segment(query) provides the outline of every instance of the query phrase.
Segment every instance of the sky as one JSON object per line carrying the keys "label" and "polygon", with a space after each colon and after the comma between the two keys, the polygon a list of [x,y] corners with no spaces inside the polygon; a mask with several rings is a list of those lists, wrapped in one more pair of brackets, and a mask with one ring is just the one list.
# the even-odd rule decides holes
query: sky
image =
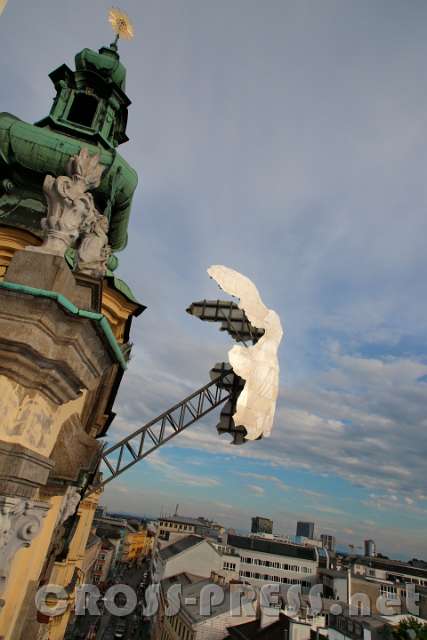
{"label": "sky", "polygon": [[[130,141],[119,149],[140,175],[133,206],[128,247],[120,256],[119,274],[148,309],[133,323],[133,356],[116,403],[117,417],[107,437],[111,444],[207,382],[210,367],[225,358],[232,339],[184,312],[193,300],[222,297],[205,270],[212,264],[226,264],[254,280],[266,304],[280,313],[286,334],[280,351],[281,387],[273,436],[237,447],[216,434],[216,414],[195,425],[108,486],[102,500],[111,509],[158,516],[162,512],[209,516],[241,531],[248,530],[252,515],[272,516],[277,533],[294,533],[297,518],[316,522],[318,532],[332,533],[340,544],[362,546],[364,538],[376,539],[378,551],[397,558],[427,557],[427,485],[425,467],[427,444],[426,256],[427,156],[427,5],[424,0],[264,0],[123,0],[122,8],[132,17],[136,35],[134,41],[120,43],[120,56],[127,69],[127,93],[132,100],[127,131]],[[74,55],[84,47],[99,48],[113,39],[106,17],[110,4],[102,0],[63,2],[10,0],[0,18],[2,109],[33,123],[48,113],[54,92],[47,73],[64,63],[72,67]]]}

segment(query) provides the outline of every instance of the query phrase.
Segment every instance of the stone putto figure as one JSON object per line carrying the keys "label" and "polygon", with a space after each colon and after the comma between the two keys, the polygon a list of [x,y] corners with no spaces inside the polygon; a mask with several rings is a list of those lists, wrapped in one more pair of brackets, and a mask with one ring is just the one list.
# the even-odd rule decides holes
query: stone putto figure
{"label": "stone putto figure", "polygon": [[107,268],[107,261],[111,254],[111,249],[108,243],[108,233],[109,223],[107,217],[97,212],[92,222],[90,228],[83,233],[78,249],[76,271],[95,277],[102,277],[106,274]]}

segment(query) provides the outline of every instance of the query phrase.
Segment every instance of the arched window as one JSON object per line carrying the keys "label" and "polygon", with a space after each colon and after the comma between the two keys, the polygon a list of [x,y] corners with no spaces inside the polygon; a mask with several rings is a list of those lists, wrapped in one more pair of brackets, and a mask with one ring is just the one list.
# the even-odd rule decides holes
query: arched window
{"label": "arched window", "polygon": [[96,97],[90,94],[82,93],[76,93],[68,115],[68,120],[74,123],[82,125],[87,127],[91,127],[98,107],[98,101]]}

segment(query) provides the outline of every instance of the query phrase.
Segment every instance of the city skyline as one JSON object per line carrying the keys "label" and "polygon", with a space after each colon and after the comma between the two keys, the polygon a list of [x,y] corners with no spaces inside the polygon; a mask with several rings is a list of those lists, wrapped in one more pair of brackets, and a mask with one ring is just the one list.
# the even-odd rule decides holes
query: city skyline
{"label": "city skyline", "polygon": [[[189,430],[108,487],[102,499],[111,511],[120,507],[152,513],[179,503],[184,514],[210,515],[240,529],[258,511],[286,530],[287,522],[313,518],[321,531],[361,545],[366,537],[376,540],[380,552],[400,558],[426,557],[427,488],[425,480],[427,375],[425,277],[427,97],[423,76],[427,51],[424,30],[427,8],[422,2],[364,1],[347,5],[330,0],[321,4],[272,1],[261,8],[252,0],[203,6],[190,0],[180,7],[170,1],[138,3],[132,0],[123,6],[135,22],[135,41],[118,45],[121,58],[127,69],[127,92],[132,100],[128,131],[130,142],[119,149],[141,175],[134,203],[128,248],[117,272],[148,308],[133,328],[134,355],[115,408],[117,415],[108,438],[112,444],[208,380],[209,369],[226,355],[231,339],[186,315],[185,308],[195,299],[218,297],[218,289],[205,272],[210,264],[222,263],[248,274],[263,293],[267,305],[279,311],[286,332],[281,350],[281,390],[272,438],[233,448],[216,435],[216,415]],[[33,122],[47,115],[54,92],[47,74],[87,46],[96,49],[112,40],[106,17],[110,4],[101,0],[64,6],[49,0],[41,6],[27,6],[25,21],[19,1],[8,2],[0,21],[7,58],[2,58],[3,109]]]}

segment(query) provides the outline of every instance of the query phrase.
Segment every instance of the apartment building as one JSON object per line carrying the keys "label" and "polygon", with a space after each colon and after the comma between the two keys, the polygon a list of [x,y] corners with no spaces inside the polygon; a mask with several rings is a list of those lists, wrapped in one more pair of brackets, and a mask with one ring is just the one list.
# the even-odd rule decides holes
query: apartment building
{"label": "apartment building", "polygon": [[273,520],[263,517],[257,516],[252,518],[251,525],[251,534],[258,534],[262,533],[271,534],[273,533]]}
{"label": "apartment building", "polygon": [[152,566],[153,582],[159,582],[164,579],[186,572],[205,578],[209,578],[213,574],[223,577],[227,581],[239,578],[239,556],[232,550],[220,550],[209,540],[200,536],[190,535],[164,548],[156,549],[153,554]]}
{"label": "apartment building", "polygon": [[336,540],[335,536],[328,534],[323,534],[323,532],[320,536],[320,540],[323,547],[327,549],[331,552],[335,552],[336,548]]}
{"label": "apartment building", "polygon": [[251,622],[237,625],[228,629],[229,636],[225,640],[310,640],[314,636],[313,638],[326,637],[326,624],[327,616],[323,615],[316,616],[304,615],[300,615],[287,616],[285,612],[281,611],[277,620],[273,621],[263,620],[259,618]]}
{"label": "apartment building", "polygon": [[[242,607],[241,597],[244,586],[240,584],[213,584],[211,579],[195,579],[187,575],[182,575],[170,580],[163,580],[161,586],[161,603],[161,614],[158,620],[158,631],[155,637],[161,640],[223,640],[227,633],[227,629],[239,624],[246,623],[255,620],[256,614],[255,608],[251,605]],[[180,593],[166,597],[170,587],[180,585]],[[215,586],[222,590],[221,598],[210,597]],[[173,615],[168,615],[165,606],[166,602],[173,607]]]}
{"label": "apartment building", "polygon": [[202,517],[194,518],[175,515],[167,517],[165,516],[158,521],[156,543],[159,548],[163,548],[191,534],[197,535],[219,541],[225,532],[225,528],[221,525],[215,522]]}
{"label": "apartment building", "polygon": [[94,564],[93,575],[93,583],[99,585],[105,584],[109,575],[114,557],[115,551],[114,545],[107,539],[102,539],[101,546]]}
{"label": "apartment building", "polygon": [[261,586],[268,583],[277,583],[285,585],[300,585],[303,592],[308,591],[312,585],[317,582],[317,571],[319,564],[319,554],[316,548],[299,546],[267,539],[232,535],[228,535],[227,546],[240,556],[239,578],[256,586]]}
{"label": "apartment building", "polygon": [[339,600],[352,606],[353,613],[376,614],[384,613],[386,609],[396,615],[406,610],[406,585],[378,579],[356,575],[349,569],[338,570],[319,568],[318,573],[320,582],[323,586],[323,595],[327,598]]}
{"label": "apartment building", "polygon": [[[340,615],[330,615],[327,633],[329,640],[383,640],[388,637],[393,637],[392,632],[399,624],[403,620],[407,619],[408,615],[403,615],[381,616],[377,615],[367,616],[357,616],[344,613]],[[415,616],[410,616],[423,625],[426,621]]]}
{"label": "apartment building", "polygon": [[88,538],[82,563],[81,569],[84,576],[85,581],[89,583],[93,582],[94,571],[96,565],[97,559],[100,553],[102,544],[102,540],[98,536],[93,533],[91,533]]}
{"label": "apartment building", "polygon": [[375,557],[365,557],[358,557],[353,564],[354,574],[376,579],[390,583],[391,587],[398,585],[400,583],[411,583],[423,587],[427,587],[427,569],[418,567],[398,561]]}
{"label": "apartment building", "polygon": [[93,524],[96,529],[97,535],[103,538],[107,538],[111,541],[115,548],[114,557],[112,563],[112,568],[122,561],[125,540],[127,535],[130,531],[134,531],[133,527],[130,526],[125,518],[118,517],[107,513],[105,507],[98,507],[95,516]]}
{"label": "apartment building", "polygon": [[140,562],[151,553],[153,547],[154,537],[146,526],[142,524],[136,525],[136,528],[129,524],[123,543],[121,559],[122,562],[131,563],[135,563]]}

